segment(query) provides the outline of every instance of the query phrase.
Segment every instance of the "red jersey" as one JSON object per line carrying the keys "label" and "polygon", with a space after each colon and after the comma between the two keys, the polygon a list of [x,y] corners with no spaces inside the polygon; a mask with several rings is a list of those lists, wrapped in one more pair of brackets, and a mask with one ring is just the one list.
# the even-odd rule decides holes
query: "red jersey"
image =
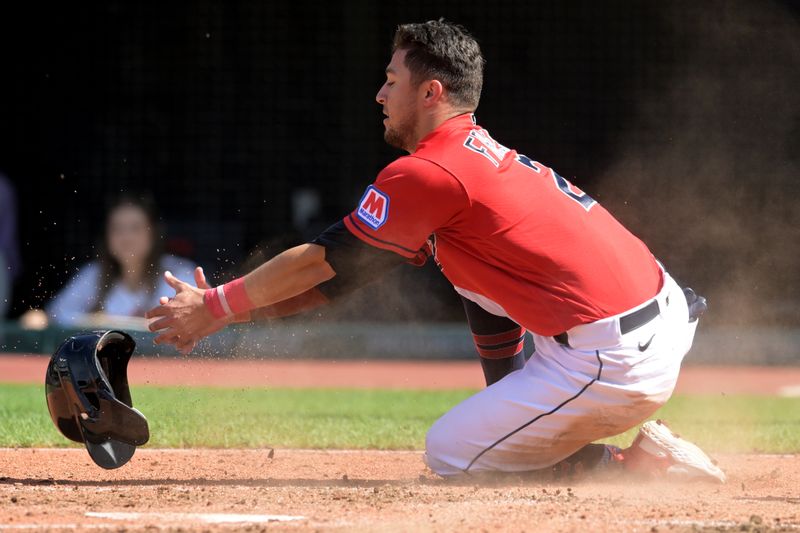
{"label": "red jersey", "polygon": [[449,119],[419,142],[416,152],[391,162],[368,188],[356,209],[343,220],[349,231],[366,243],[413,260],[425,247],[431,234],[435,258],[442,271],[459,293],[493,313],[506,316],[535,333],[549,336],[626,311],[654,297],[662,286],[662,272],[647,247],[596,202],[551,169],[494,141],[485,130],[476,125],[470,113]]}

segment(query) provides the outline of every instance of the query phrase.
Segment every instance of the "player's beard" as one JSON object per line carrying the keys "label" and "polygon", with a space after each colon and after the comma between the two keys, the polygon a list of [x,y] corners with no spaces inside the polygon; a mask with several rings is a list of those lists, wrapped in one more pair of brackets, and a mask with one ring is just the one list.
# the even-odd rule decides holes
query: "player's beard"
{"label": "player's beard", "polygon": [[411,152],[413,149],[413,139],[416,121],[416,117],[412,115],[400,120],[396,126],[387,126],[384,133],[384,139],[389,145]]}

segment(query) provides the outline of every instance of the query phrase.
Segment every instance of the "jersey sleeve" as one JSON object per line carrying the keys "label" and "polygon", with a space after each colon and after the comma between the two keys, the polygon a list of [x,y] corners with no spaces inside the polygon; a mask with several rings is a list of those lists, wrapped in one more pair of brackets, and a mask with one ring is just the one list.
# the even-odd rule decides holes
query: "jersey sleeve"
{"label": "jersey sleeve", "polygon": [[322,283],[317,286],[327,299],[333,300],[375,280],[404,262],[403,258],[394,253],[371,246],[356,237],[345,226],[341,220],[322,232],[312,243],[325,247],[325,259],[332,268],[336,274],[333,278]]}
{"label": "jersey sleeve", "polygon": [[407,259],[413,260],[424,247],[429,236],[438,229],[452,222],[468,206],[468,198],[459,181],[441,167],[427,160],[412,156],[406,156],[397,160],[382,170],[375,182],[367,188],[355,210],[344,218],[345,227],[355,236],[369,245],[396,253]]}

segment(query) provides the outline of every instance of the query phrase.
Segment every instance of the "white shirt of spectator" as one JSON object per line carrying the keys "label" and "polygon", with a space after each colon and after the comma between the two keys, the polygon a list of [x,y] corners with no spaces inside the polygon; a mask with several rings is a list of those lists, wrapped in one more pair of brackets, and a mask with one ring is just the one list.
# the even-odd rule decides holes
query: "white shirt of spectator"
{"label": "white shirt of spectator", "polygon": [[[56,324],[66,326],[75,326],[85,322],[86,315],[95,311],[100,289],[100,264],[93,262],[82,267],[77,274],[56,296],[46,307],[47,316]],[[159,296],[174,296],[174,290],[159,276],[155,290],[149,291],[144,288],[132,291],[120,281],[114,284],[105,295],[105,300],[100,308],[101,312],[109,315],[142,317],[146,311],[159,305]],[[191,283],[193,279],[194,263],[186,259],[170,255],[164,255],[160,262],[159,273],[170,270],[177,278]]]}

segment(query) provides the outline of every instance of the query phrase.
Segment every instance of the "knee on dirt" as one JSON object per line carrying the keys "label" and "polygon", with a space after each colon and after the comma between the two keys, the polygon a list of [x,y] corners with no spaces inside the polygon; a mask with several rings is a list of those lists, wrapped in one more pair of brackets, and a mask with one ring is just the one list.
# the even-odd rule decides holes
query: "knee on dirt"
{"label": "knee on dirt", "polygon": [[426,437],[426,442],[425,453],[423,457],[424,461],[431,470],[437,474],[444,477],[463,474],[463,469],[458,467],[453,464],[459,462],[458,454],[453,437],[453,433],[448,431],[437,422],[428,431]]}

